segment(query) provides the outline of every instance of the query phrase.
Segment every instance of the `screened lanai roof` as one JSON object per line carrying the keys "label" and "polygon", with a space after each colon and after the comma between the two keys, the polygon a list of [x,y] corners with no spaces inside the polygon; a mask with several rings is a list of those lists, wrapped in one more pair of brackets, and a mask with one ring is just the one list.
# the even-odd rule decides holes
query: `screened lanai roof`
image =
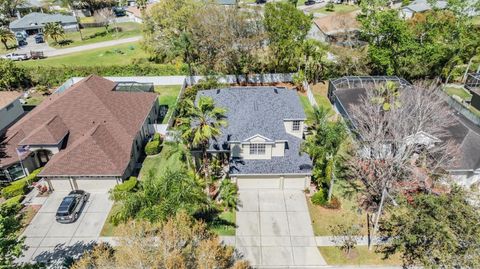
{"label": "screened lanai roof", "polygon": [[369,85],[374,85],[387,83],[385,82],[389,81],[396,82],[402,87],[410,86],[411,84],[406,80],[402,78],[395,76],[347,76],[339,78],[330,81],[335,90],[340,88],[344,89],[349,88],[364,88]]}
{"label": "screened lanai roof", "polygon": [[472,93],[474,93],[478,95],[480,95],[480,73],[469,73],[465,84],[465,88],[469,89]]}

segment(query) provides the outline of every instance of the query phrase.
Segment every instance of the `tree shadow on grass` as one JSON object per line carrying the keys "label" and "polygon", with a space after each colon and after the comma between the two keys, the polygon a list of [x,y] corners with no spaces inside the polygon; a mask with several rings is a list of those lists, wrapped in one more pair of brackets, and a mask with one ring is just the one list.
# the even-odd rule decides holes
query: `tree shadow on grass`
{"label": "tree shadow on grass", "polygon": [[92,250],[97,243],[93,240],[88,242],[83,241],[79,241],[72,245],[59,244],[53,248],[55,249],[48,251],[43,251],[33,259],[38,264],[43,266],[40,267],[53,268],[68,268],[72,265],[74,261],[78,259],[87,251]]}

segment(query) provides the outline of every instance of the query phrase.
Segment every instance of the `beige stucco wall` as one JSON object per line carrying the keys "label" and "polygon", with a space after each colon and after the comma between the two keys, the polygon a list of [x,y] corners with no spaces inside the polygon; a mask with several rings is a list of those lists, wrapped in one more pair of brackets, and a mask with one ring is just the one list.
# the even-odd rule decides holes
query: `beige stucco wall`
{"label": "beige stucco wall", "polygon": [[272,157],[280,157],[284,156],[285,152],[285,142],[281,141],[283,142],[277,142],[273,145],[272,150]]}
{"label": "beige stucco wall", "polygon": [[7,106],[4,107],[0,109],[0,131],[9,125],[13,122],[20,116],[24,113],[24,111],[22,105],[19,100],[20,99],[18,99],[13,102],[12,101],[13,107],[11,108],[7,111]]}
{"label": "beige stucco wall", "polygon": [[284,126],[287,133],[295,136],[299,138],[303,138],[304,121],[300,121],[300,127],[298,131],[293,131],[292,129],[293,125],[293,121],[291,120],[284,120]]}
{"label": "beige stucco wall", "polygon": [[247,175],[235,175],[237,176],[232,176],[232,180],[238,185],[239,189],[288,189],[303,190],[309,186],[311,180],[311,176],[305,175],[257,175],[253,176]]}

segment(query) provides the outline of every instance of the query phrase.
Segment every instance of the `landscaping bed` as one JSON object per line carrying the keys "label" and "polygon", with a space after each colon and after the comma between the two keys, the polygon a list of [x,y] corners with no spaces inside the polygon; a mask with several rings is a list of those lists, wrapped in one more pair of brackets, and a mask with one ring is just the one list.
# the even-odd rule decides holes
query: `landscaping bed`
{"label": "landscaping bed", "polygon": [[322,207],[323,206],[314,205],[309,197],[307,197],[307,202],[315,236],[327,236],[331,235],[330,227],[335,225],[349,223],[362,225],[362,234],[367,235],[368,231],[367,222],[367,216],[365,211],[360,209],[355,194],[347,195],[346,189],[338,182],[334,187],[333,195],[339,199],[341,203],[340,209],[330,209]]}
{"label": "landscaping bed", "polygon": [[383,259],[383,254],[375,252],[375,247],[370,252],[367,246],[358,246],[352,250],[350,254],[348,255],[342,250],[337,247],[331,246],[326,247],[319,247],[318,249],[328,265],[358,265],[356,266],[365,265],[382,265],[387,266],[402,265],[399,253],[388,258],[390,259]]}

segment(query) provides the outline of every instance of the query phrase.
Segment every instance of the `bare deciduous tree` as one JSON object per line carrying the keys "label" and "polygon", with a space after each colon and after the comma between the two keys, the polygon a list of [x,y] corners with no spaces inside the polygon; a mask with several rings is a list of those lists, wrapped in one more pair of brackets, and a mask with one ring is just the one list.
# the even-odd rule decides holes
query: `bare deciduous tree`
{"label": "bare deciduous tree", "polygon": [[[115,24],[115,19],[116,17],[114,13],[111,8],[105,8],[98,10],[94,15],[95,21],[99,23],[102,23],[105,28],[107,33],[109,33],[109,27],[112,23]],[[116,30],[118,31],[119,30],[115,27]]]}
{"label": "bare deciduous tree", "polygon": [[364,188],[363,206],[371,212],[376,210],[373,232],[373,237],[377,230],[385,200],[395,202],[393,197],[399,193],[413,191],[421,191],[430,192],[434,182],[446,175],[446,168],[451,167],[457,154],[458,147],[449,139],[447,128],[455,123],[450,108],[435,93],[435,86],[424,83],[418,83],[411,87],[399,88],[394,83],[387,83],[380,87],[367,87],[359,105],[351,107],[350,113],[353,125],[358,139],[355,156],[351,160],[352,178],[361,181]]}

